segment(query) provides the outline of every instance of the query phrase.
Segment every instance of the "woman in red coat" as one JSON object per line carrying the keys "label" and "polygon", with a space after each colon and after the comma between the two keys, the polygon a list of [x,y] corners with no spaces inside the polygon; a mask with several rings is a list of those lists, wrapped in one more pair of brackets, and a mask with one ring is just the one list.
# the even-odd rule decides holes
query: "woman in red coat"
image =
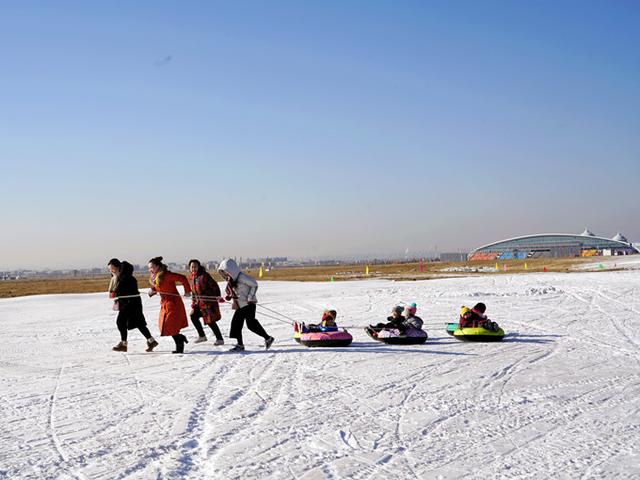
{"label": "woman in red coat", "polygon": [[221,292],[217,283],[196,258],[189,261],[189,267],[191,274],[189,277],[192,291],[192,301],[190,315],[191,320],[198,333],[199,337],[193,343],[200,343],[207,340],[204,330],[200,322],[200,318],[209,326],[216,338],[214,345],[223,345],[224,341],[219,327],[216,322],[222,318],[219,305],[219,301],[223,301],[221,298]]}
{"label": "woman in red coat", "polygon": [[188,326],[187,317],[184,303],[176,287],[176,283],[182,284],[184,288],[186,297],[190,296],[191,289],[187,278],[183,275],[175,273],[169,271],[167,266],[162,263],[162,257],[154,257],[149,261],[148,266],[151,275],[150,279],[151,289],[148,295],[152,296],[159,292],[161,299],[161,308],[159,318],[159,328],[161,336],[172,336],[176,344],[176,350],[171,353],[184,353],[184,344],[189,342],[185,336],[180,333],[180,330]]}

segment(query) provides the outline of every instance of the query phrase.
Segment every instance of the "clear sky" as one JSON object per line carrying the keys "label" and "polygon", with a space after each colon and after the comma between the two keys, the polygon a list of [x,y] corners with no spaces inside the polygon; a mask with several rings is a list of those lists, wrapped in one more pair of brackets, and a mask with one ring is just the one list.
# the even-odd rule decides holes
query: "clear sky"
{"label": "clear sky", "polygon": [[364,1],[94,2],[4,2],[0,8],[0,268],[99,266],[114,256],[140,262],[159,254],[169,261],[227,256],[319,256],[469,249],[505,237],[544,232],[581,232],[586,226],[599,235],[611,237],[619,230],[633,241],[640,241],[638,182],[640,178],[640,5],[638,1]]}

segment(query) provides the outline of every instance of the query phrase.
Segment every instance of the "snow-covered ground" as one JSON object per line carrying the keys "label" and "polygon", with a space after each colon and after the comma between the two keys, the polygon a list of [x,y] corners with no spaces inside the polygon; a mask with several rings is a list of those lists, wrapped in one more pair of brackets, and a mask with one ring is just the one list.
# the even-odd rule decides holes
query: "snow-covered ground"
{"label": "snow-covered ground", "polygon": [[575,270],[582,271],[614,270],[624,269],[625,270],[640,270],[640,255],[630,255],[628,256],[618,256],[596,257],[592,257],[592,261],[590,263],[579,265],[574,267]]}
{"label": "snow-covered ground", "polygon": [[[394,303],[416,301],[431,338],[422,346],[388,346],[371,341],[361,329],[353,328],[354,345],[336,349],[308,349],[293,342],[289,325],[263,316],[264,325],[278,340],[271,351],[264,351],[258,338],[246,332],[247,354],[233,354],[210,343],[187,346],[188,354],[171,355],[172,340],[163,338],[157,352],[146,354],[140,333],[131,331],[128,355],[109,351],[118,339],[114,314],[105,295],[58,295],[1,300],[0,478],[62,478],[97,479],[150,478],[272,479],[541,478],[640,478],[640,274],[632,272],[506,275],[410,282],[370,281],[323,283],[262,282],[258,298],[268,307],[298,320],[316,321],[325,307],[337,308],[341,324],[358,326],[382,320]],[[488,314],[509,332],[503,344],[471,344],[458,342],[444,333],[444,322],[457,319],[459,307],[481,301],[488,305]],[[158,299],[143,299],[152,332],[157,332]],[[226,334],[231,312],[225,309],[221,325]],[[191,326],[186,332],[191,339],[196,333]]]}

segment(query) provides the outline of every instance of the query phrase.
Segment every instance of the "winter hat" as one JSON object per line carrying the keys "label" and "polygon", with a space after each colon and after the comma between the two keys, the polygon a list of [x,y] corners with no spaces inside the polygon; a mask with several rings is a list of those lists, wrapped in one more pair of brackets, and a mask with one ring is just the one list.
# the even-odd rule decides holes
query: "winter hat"
{"label": "winter hat", "polygon": [[322,321],[324,321],[330,318],[335,321],[335,320],[337,316],[337,312],[334,310],[325,310],[322,317]]}
{"label": "winter hat", "polygon": [[407,306],[406,306],[405,310],[411,314],[411,315],[415,315],[417,311],[417,307],[415,303],[413,303]]}
{"label": "winter hat", "polygon": [[402,315],[402,314],[404,310],[402,306],[396,306],[392,309],[392,313],[396,313],[400,315]]}
{"label": "winter hat", "polygon": [[486,305],[483,303],[477,303],[472,309],[478,312],[483,313],[486,311]]}

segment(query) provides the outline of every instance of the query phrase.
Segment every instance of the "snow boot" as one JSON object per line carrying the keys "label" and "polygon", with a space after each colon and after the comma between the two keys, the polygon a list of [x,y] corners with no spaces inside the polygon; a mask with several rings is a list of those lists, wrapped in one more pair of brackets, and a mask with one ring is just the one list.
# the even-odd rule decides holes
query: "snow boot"
{"label": "snow boot", "polygon": [[188,340],[184,335],[180,334],[175,338],[176,344],[176,350],[172,351],[172,353],[176,354],[180,354],[184,353],[184,347],[185,343],[188,343]]}
{"label": "snow boot", "polygon": [[224,345],[224,340],[222,339],[216,339],[214,342],[214,346],[219,346]]}
{"label": "snow boot", "polygon": [[244,345],[243,345],[237,344],[239,345],[236,345],[228,351],[233,352],[240,352],[245,350],[245,349]]}
{"label": "snow boot", "polygon": [[267,350],[270,348],[274,341],[275,340],[273,336],[272,338],[271,336],[265,340],[265,350]]}
{"label": "snow boot", "polygon": [[202,343],[207,341],[207,337],[205,336],[199,336],[198,338],[194,340],[194,344]]}
{"label": "snow boot", "polygon": [[155,347],[158,346],[158,342],[152,337],[151,336],[148,340],[147,338],[147,345],[146,352],[152,352]]}
{"label": "snow boot", "polygon": [[127,343],[126,341],[122,341],[112,348],[113,351],[120,352],[127,352]]}

